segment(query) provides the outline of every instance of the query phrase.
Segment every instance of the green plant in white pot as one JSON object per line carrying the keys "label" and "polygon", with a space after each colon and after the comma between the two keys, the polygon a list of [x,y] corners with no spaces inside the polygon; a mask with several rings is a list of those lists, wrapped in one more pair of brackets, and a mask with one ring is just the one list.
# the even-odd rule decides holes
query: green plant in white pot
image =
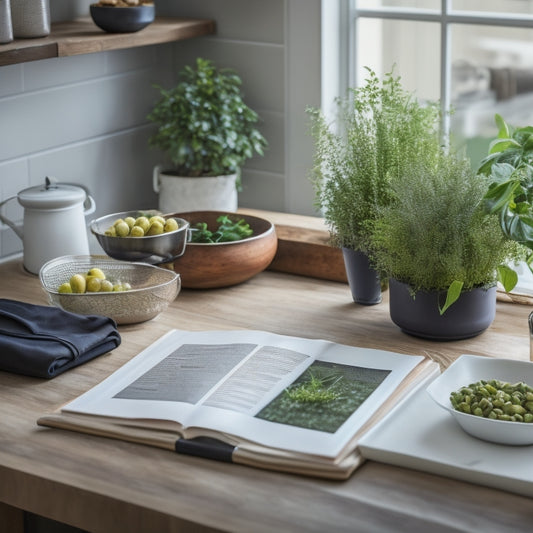
{"label": "green plant in white pot", "polygon": [[[350,89],[346,97],[337,99],[336,115],[331,124],[322,111],[312,108],[307,110],[311,120],[311,132],[316,142],[315,158],[312,176],[316,194],[316,205],[322,212],[329,227],[333,244],[342,248],[348,277],[354,301],[365,304],[377,303],[381,300],[380,277],[376,271],[367,268],[372,259],[372,244],[369,237],[370,228],[380,208],[389,204],[392,198],[391,181],[404,173],[406,167],[423,156],[428,160],[439,151],[440,106],[435,102],[421,103],[408,91],[403,88],[399,78],[388,72],[381,81],[373,71],[368,70],[369,75],[365,84],[361,88]],[[352,269],[352,262],[362,263],[363,268]],[[365,279],[360,282],[356,279],[360,272],[365,272]]]}
{"label": "green plant in white pot", "polygon": [[234,71],[229,69],[218,69],[210,60],[198,58],[194,67],[186,66],[180,73],[180,82],[171,89],[158,88],[160,96],[147,118],[159,127],[149,140],[149,145],[165,153],[170,162],[171,168],[159,166],[154,170],[154,189],[160,193],[160,210],[164,212],[203,210],[235,211],[237,207],[237,192],[240,187],[241,166],[256,154],[262,155],[267,142],[256,127],[259,118],[256,112],[244,103],[241,87],[242,81]]}
{"label": "green plant in white pot", "polygon": [[490,184],[485,177],[473,171],[469,160],[443,149],[437,160],[422,158],[413,161],[391,185],[395,197],[390,204],[381,209],[373,225],[372,248],[376,265],[390,277],[390,312],[392,320],[405,332],[418,336],[440,340],[450,340],[470,337],[479,334],[493,322],[496,306],[496,281],[501,280],[508,291],[516,284],[516,276],[504,263],[523,257],[523,247],[503,234],[497,216],[486,211],[482,202]]}

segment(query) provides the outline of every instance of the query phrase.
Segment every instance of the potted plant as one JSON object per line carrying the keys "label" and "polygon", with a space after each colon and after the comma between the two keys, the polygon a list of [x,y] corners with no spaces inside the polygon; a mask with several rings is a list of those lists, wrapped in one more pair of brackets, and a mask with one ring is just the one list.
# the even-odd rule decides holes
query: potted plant
{"label": "potted plant", "polygon": [[493,321],[495,314],[497,280],[502,281],[507,291],[513,287],[516,280],[506,262],[522,257],[522,247],[501,232],[497,216],[486,211],[482,202],[489,185],[486,177],[473,171],[469,160],[442,148],[437,160],[424,158],[412,161],[391,185],[395,197],[388,206],[382,207],[374,223],[371,237],[374,259],[379,268],[390,277],[390,313],[392,321],[406,332],[417,336],[439,340],[448,340],[472,337],[484,331]]}
{"label": "potted plant", "polygon": [[148,116],[149,120],[158,126],[157,131],[149,138],[149,145],[164,152],[170,161],[172,168],[156,167],[154,171],[154,190],[159,193],[159,209],[164,213],[181,211],[208,210],[235,211],[237,207],[237,191],[240,186],[241,166],[256,153],[262,155],[267,142],[255,126],[259,119],[258,115],[244,103],[241,88],[241,78],[231,69],[218,69],[209,59],[197,58],[195,68],[187,65],[180,73],[181,81],[172,89],[165,89],[159,86],[160,98]]}
{"label": "potted plant", "polygon": [[403,174],[407,165],[423,156],[429,159],[438,149],[440,114],[439,106],[433,102],[423,104],[401,86],[400,78],[389,72],[381,82],[375,73],[368,68],[369,75],[365,84],[359,88],[351,88],[345,98],[336,99],[336,115],[330,124],[323,112],[315,108],[308,108],[311,124],[311,133],[317,142],[311,178],[315,188],[317,206],[322,212],[330,230],[333,244],[342,248],[347,274],[354,301],[363,304],[373,304],[381,301],[380,275],[372,266],[372,244],[369,238],[369,230],[380,208],[388,205],[392,197],[390,186],[391,180]]}
{"label": "potted plant", "polygon": [[[500,115],[496,114],[495,119],[499,131],[497,137],[491,142],[488,155],[480,163],[477,171],[489,177],[490,187],[485,196],[485,204],[489,212],[497,214],[500,220],[501,228],[505,235],[533,250],[533,127],[529,126],[517,128],[510,127]],[[527,264],[531,264],[531,252]]]}

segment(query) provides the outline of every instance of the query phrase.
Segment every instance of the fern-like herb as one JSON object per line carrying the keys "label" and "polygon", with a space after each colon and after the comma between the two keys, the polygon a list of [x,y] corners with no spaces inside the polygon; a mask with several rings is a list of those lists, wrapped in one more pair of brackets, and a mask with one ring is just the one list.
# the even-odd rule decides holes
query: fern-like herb
{"label": "fern-like herb", "polygon": [[364,87],[350,89],[346,97],[336,100],[337,116],[330,125],[322,112],[313,108],[306,110],[311,119],[311,133],[315,140],[315,156],[311,179],[315,188],[315,204],[323,213],[335,245],[370,253],[369,229],[376,218],[380,208],[389,204],[392,199],[391,181],[404,174],[404,170],[412,161],[422,158],[429,160],[439,151],[439,134],[440,112],[438,104],[434,102],[423,104],[417,101],[412,94],[403,89],[399,79],[390,71],[381,82],[372,70],[368,69],[369,75]]}
{"label": "fern-like herb", "polygon": [[419,291],[448,290],[453,283],[461,282],[463,291],[496,283],[498,266],[507,261],[523,258],[523,248],[502,234],[497,216],[489,214],[483,208],[483,198],[488,188],[487,178],[472,171],[470,161],[453,153],[442,150],[436,163],[424,159],[414,160],[404,167],[402,175],[391,184],[394,194],[394,201],[380,210],[380,215],[373,227],[372,238],[374,249],[374,258],[379,268],[390,277],[409,285],[414,292]]}

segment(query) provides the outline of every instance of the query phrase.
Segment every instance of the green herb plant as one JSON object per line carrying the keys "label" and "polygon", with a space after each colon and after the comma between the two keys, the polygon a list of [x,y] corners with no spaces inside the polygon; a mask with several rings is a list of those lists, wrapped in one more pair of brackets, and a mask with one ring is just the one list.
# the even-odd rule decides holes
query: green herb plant
{"label": "green herb plant", "polygon": [[483,199],[488,189],[488,182],[484,176],[473,171],[469,160],[442,148],[437,161],[424,159],[414,160],[403,169],[403,174],[393,183],[394,201],[388,206],[382,207],[372,231],[374,257],[378,267],[390,277],[408,285],[414,295],[418,291],[445,291],[447,295],[446,301],[440,308],[441,315],[458,299],[462,291],[470,290],[476,287],[491,286],[499,279],[508,291],[517,283],[516,273],[504,264],[510,259],[515,260],[522,256],[522,247],[502,233],[497,216],[486,211],[483,205]]}
{"label": "green herb plant", "polygon": [[167,154],[175,167],[173,171],[176,175],[194,177],[239,174],[243,163],[255,154],[262,155],[267,143],[265,139],[255,126],[259,119],[258,114],[244,103],[241,89],[242,81],[236,73],[229,69],[218,69],[209,59],[197,58],[195,68],[187,65],[180,73],[181,80],[174,88],[168,89],[156,86],[160,93],[160,98],[147,118],[158,126],[156,133],[148,139],[150,146],[161,150]]}
{"label": "green herb plant", "polygon": [[286,389],[285,392],[291,401],[302,403],[320,403],[327,402],[338,399],[340,395],[339,391],[335,390],[335,386],[342,380],[342,375],[337,375],[333,374],[321,376],[316,375],[309,371],[308,379],[303,382]]}
{"label": "green herb plant", "polygon": [[351,88],[346,96],[336,100],[336,115],[330,123],[324,113],[316,108],[307,108],[311,123],[311,133],[315,140],[316,148],[311,178],[315,189],[315,204],[321,210],[330,229],[333,244],[370,254],[369,230],[381,207],[388,205],[392,199],[391,181],[404,174],[411,161],[423,158],[428,161],[438,152],[438,144],[441,110],[436,102],[422,103],[402,87],[399,77],[389,72],[381,82],[375,72],[367,68],[369,74],[365,85],[359,88]]}
{"label": "green herb plant", "polygon": [[[488,154],[481,162],[477,171],[487,176],[491,183],[490,187],[485,196],[485,204],[488,211],[498,215],[501,228],[505,235],[533,250],[533,126],[517,128],[510,127],[500,115],[496,114],[495,120],[499,130],[497,137],[491,142]],[[530,253],[527,261],[531,268],[533,254]]]}
{"label": "green herb plant", "polygon": [[244,239],[253,235],[253,230],[247,222],[243,219],[232,221],[228,215],[221,215],[216,220],[219,225],[217,229],[213,232],[208,229],[208,225],[204,222],[200,222],[196,224],[191,237],[191,242],[196,243],[213,243],[238,241]]}

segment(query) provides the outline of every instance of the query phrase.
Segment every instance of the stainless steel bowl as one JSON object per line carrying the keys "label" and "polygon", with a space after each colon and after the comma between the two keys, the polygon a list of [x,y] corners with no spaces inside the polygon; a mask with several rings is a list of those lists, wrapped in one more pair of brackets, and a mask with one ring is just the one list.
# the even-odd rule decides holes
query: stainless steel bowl
{"label": "stainless steel bowl", "polygon": [[110,214],[91,221],[90,230],[96,237],[100,245],[107,254],[114,259],[155,264],[169,262],[184,254],[186,246],[189,222],[181,218],[176,218],[179,228],[174,231],[152,236],[136,237],[114,237],[105,235],[105,231],[118,219],[131,216],[136,218],[142,213],[138,210]]}
{"label": "stainless steel bowl", "polygon": [[[78,314],[108,316],[120,324],[129,324],[143,322],[153,318],[166,309],[179,293],[181,286],[179,275],[170,270],[147,264],[117,261],[106,257],[94,256],[63,256],[49,261],[42,266],[39,273],[41,283],[48,295],[50,304]],[[78,294],[74,293],[61,294],[57,291],[61,284],[68,281],[72,275],[85,273],[92,268],[100,268],[111,282],[130,283],[131,290],[116,292],[99,292]]]}

